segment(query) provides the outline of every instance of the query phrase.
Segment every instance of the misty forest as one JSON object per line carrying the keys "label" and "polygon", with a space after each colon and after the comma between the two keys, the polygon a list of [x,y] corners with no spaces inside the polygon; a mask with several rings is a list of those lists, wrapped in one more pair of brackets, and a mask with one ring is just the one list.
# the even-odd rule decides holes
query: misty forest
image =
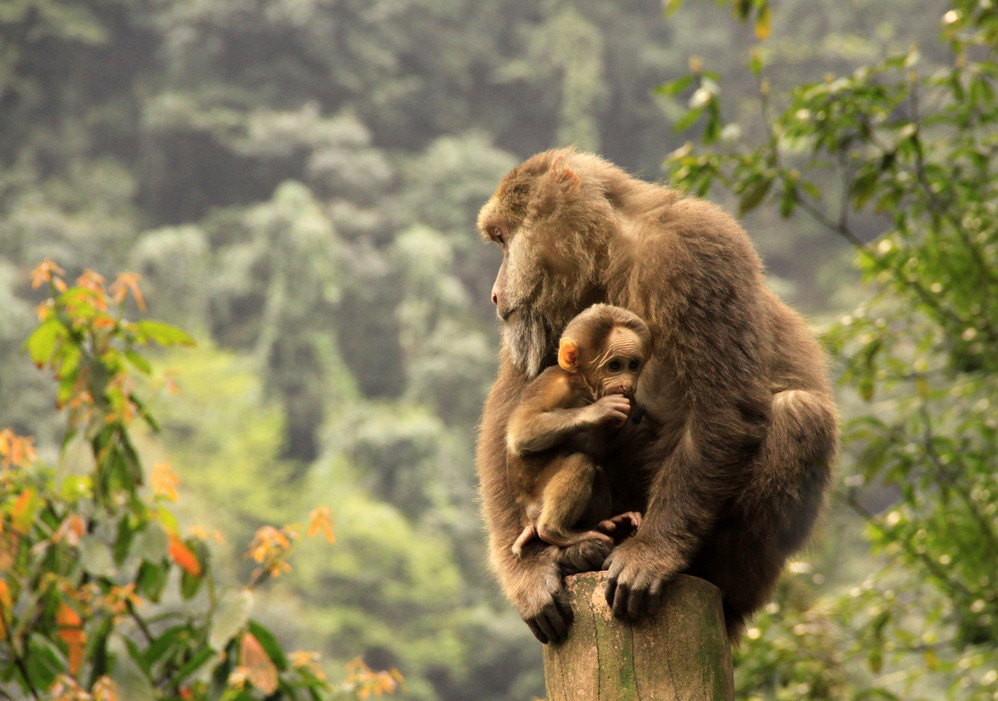
{"label": "misty forest", "polygon": [[828,351],[842,418],[842,449],[829,502],[809,546],[791,562],[771,603],[753,618],[734,656],[738,699],[998,699],[998,12],[991,0],[667,0],[174,0],[0,0],[0,699],[354,699],[386,694],[419,701],[526,700],[544,696],[541,646],[504,599],[487,567],[473,456],[478,419],[498,362],[499,322],[489,296],[501,255],[475,232],[476,214],[508,170],[535,152],[566,144],[601,154],[633,174],[715,200],[740,217],[763,257],[772,288],[807,317]]}

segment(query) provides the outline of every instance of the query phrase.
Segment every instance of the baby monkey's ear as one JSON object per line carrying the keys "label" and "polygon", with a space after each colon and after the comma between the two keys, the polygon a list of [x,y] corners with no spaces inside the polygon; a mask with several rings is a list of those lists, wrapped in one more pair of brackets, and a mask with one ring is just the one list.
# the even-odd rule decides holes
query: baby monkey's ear
{"label": "baby monkey's ear", "polygon": [[558,358],[559,367],[568,372],[576,372],[578,368],[579,356],[579,348],[577,343],[572,339],[564,337],[560,339]]}

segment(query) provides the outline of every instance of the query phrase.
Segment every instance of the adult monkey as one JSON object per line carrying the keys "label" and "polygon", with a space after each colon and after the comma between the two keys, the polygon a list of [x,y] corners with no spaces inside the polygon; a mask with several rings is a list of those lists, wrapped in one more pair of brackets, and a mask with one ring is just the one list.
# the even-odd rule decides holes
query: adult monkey
{"label": "adult monkey", "polygon": [[[767,288],[760,259],[742,228],[718,206],[636,179],[600,157],[568,149],[539,153],[510,172],[481,211],[477,223],[484,237],[499,244],[504,256],[491,294],[502,322],[499,372],[484,408],[477,449],[477,464],[492,565],[507,596],[541,643],[564,639],[573,616],[562,586],[563,573],[608,568],[606,599],[617,617],[634,621],[657,610],[667,581],[681,571],[705,578],[722,589],[728,635],[736,641],[747,617],[768,599],[787,556],[803,544],[820,509],[837,447],[837,416],[821,349],[801,319]],[[562,549],[535,541],[517,559],[510,550],[523,525],[506,467],[506,424],[524,386],[555,358],[560,330],[582,309],[598,301],[624,307],[646,320],[657,343],[641,377],[636,397],[658,429],[648,449],[606,467],[612,480],[613,512],[638,511],[645,516],[635,535],[614,548],[593,540]]]}

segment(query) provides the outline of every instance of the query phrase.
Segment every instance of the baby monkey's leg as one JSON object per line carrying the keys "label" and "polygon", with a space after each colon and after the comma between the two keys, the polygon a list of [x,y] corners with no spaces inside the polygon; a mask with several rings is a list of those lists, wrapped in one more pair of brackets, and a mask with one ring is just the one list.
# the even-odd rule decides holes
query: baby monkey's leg
{"label": "baby monkey's leg", "polygon": [[512,553],[518,557],[522,557],[522,549],[527,543],[537,537],[538,537],[537,529],[534,524],[526,526],[511,547]]}
{"label": "baby monkey's leg", "polygon": [[593,496],[593,485],[597,470],[596,465],[583,453],[575,453],[559,458],[555,472],[544,488],[542,509],[536,525],[538,538],[550,544],[565,547],[587,540],[600,540],[611,542],[607,535],[596,530],[577,530],[575,526],[586,511]]}

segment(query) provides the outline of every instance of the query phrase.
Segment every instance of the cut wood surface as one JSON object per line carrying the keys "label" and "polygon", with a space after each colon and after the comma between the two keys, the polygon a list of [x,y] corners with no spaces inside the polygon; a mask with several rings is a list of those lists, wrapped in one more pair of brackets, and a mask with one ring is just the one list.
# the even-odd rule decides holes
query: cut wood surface
{"label": "cut wood surface", "polygon": [[698,701],[731,701],[734,697],[732,659],[725,630],[720,591],[709,582],[680,574],[669,585],[661,608],[655,616],[633,625],[614,618],[604,598],[605,572],[588,572],[567,577],[565,582],[575,616],[567,638],[563,643],[545,645],[543,653],[548,701],[648,701],[655,700]]}

